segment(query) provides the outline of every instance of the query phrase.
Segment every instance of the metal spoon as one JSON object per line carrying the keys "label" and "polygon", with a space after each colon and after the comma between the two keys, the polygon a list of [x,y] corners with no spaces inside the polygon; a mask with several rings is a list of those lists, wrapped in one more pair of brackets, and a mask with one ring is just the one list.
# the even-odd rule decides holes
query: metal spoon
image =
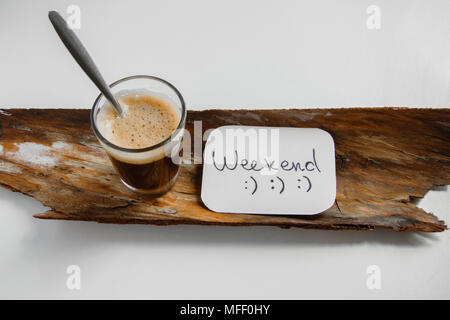
{"label": "metal spoon", "polygon": [[122,109],[120,105],[113,95],[98,69],[85,48],[74,32],[68,27],[66,22],[62,16],[56,11],[49,11],[49,18],[53,26],[64,44],[73,57],[88,76],[94,83],[101,92],[112,105],[118,116],[122,116]]}

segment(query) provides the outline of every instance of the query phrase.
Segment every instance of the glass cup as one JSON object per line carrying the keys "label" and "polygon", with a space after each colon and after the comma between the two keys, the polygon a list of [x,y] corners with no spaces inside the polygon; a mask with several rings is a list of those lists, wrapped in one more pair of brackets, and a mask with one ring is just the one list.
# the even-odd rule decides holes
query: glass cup
{"label": "glass cup", "polygon": [[162,194],[168,191],[174,184],[179,171],[179,155],[186,119],[186,108],[183,98],[177,89],[173,85],[166,81],[157,77],[142,75],[137,75],[118,80],[110,85],[111,90],[113,94],[129,91],[131,92],[135,91],[144,92],[156,97],[170,102],[179,114],[180,121],[175,131],[166,139],[158,144],[138,149],[131,149],[118,146],[105,138],[99,130],[97,120],[99,112],[103,106],[110,104],[101,93],[95,101],[90,113],[91,126],[98,140],[106,152],[119,174],[121,181],[130,189],[137,192],[151,194]]}

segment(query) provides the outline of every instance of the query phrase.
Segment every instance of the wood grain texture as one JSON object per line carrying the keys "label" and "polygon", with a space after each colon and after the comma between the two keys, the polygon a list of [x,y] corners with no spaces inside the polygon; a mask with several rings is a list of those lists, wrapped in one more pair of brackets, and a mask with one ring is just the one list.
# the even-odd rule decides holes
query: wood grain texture
{"label": "wood grain texture", "polygon": [[236,111],[214,110],[188,112],[187,129],[193,132],[193,120],[201,120],[203,130],[230,124],[303,127],[318,127],[330,132],[335,141],[337,177],[337,197],[335,205],[322,214],[314,216],[278,216],[213,213],[203,205],[199,197],[201,185],[201,165],[192,164],[183,166],[176,184],[170,192],[157,199],[133,193],[123,186],[105,154],[90,129],[88,109],[0,109],[0,184],[4,187],[33,197],[52,209],[44,213],[36,214],[36,218],[95,221],[105,223],[134,223],[164,225],[180,224],[229,225],[261,225],[325,229],[349,229],[368,230],[376,228],[389,228],[399,231],[408,230],[438,232],[446,229],[445,222],[417,207],[409,200],[422,197],[432,186],[450,185],[450,109],[364,108],[347,109],[269,110],[240,110]]}

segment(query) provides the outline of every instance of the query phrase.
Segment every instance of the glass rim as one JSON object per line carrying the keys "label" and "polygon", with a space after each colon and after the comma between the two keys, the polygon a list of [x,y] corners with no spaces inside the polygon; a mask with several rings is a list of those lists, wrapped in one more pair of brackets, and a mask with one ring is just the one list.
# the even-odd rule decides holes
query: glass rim
{"label": "glass rim", "polygon": [[[101,92],[96,99],[90,113],[90,118],[91,126],[96,136],[101,142],[114,149],[125,152],[134,153],[138,153],[150,151],[157,149],[165,145],[171,141],[173,133],[167,138],[159,143],[148,147],[136,149],[122,147],[115,144],[106,139],[100,132],[97,127],[95,119],[94,119],[96,110],[99,108],[98,104],[100,100],[104,95]],[[124,82],[131,80],[138,79],[146,79],[155,80],[162,83],[167,86],[175,92],[181,103],[181,116],[180,121],[177,127],[173,132],[183,129],[185,124],[186,118],[186,109],[184,100],[181,94],[176,87],[167,81],[161,78],[153,76],[145,75],[135,75],[133,76],[129,76],[118,80],[110,84],[109,87],[112,88],[117,85]]]}

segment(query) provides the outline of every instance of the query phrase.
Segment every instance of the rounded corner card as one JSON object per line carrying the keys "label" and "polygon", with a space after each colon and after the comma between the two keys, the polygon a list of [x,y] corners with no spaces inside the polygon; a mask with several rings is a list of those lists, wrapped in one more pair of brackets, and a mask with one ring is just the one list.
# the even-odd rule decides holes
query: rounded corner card
{"label": "rounded corner card", "polygon": [[223,126],[213,130],[208,137],[204,151],[201,199],[210,210],[218,212],[254,214],[311,215],[320,213],[330,208],[335,201],[336,192],[335,152],[333,138],[328,132],[317,128],[263,127],[249,126]]}

